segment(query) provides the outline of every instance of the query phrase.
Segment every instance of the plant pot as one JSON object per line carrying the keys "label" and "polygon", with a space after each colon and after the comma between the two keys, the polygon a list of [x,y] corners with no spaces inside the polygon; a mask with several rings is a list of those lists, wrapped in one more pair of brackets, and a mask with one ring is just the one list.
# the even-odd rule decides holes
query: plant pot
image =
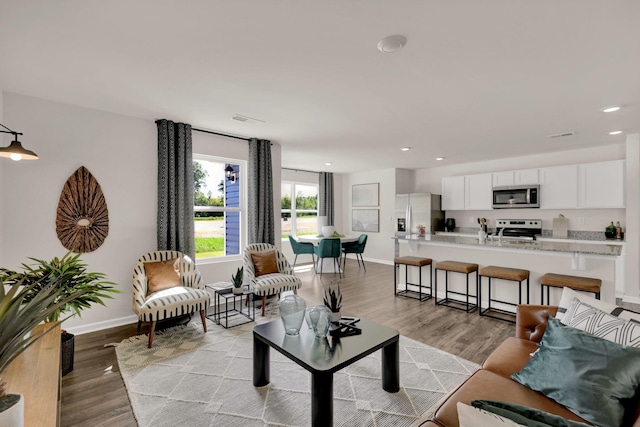
{"label": "plant pot", "polygon": [[244,289],[243,289],[242,285],[241,287],[233,287],[233,294],[238,295],[243,294]]}
{"label": "plant pot", "polygon": [[335,231],[335,227],[333,226],[322,226],[322,233],[324,237],[329,238],[327,237],[332,237]]}
{"label": "plant pot", "polygon": [[8,394],[0,398],[0,426],[5,427],[24,427],[24,396],[21,394]]}
{"label": "plant pot", "polygon": [[341,314],[338,310],[338,312],[332,312],[331,315],[331,322],[332,322],[336,323],[340,321],[341,317]]}
{"label": "plant pot", "polygon": [[74,360],[74,335],[67,332],[63,331],[61,335],[61,356],[62,360],[61,362],[62,376],[64,376],[73,370]]}

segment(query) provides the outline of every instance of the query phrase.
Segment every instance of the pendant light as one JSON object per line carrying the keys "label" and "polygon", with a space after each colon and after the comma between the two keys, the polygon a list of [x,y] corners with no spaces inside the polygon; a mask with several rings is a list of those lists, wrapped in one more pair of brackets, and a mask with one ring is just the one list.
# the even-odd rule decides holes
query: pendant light
{"label": "pendant light", "polygon": [[14,141],[12,141],[8,147],[4,147],[0,148],[0,157],[10,158],[15,161],[24,160],[34,160],[38,159],[38,155],[32,151],[23,148],[21,144],[18,140],[18,135],[23,135],[22,133],[16,132],[1,124],[0,125],[4,128],[8,130],[0,130],[1,133],[8,133],[14,135]]}

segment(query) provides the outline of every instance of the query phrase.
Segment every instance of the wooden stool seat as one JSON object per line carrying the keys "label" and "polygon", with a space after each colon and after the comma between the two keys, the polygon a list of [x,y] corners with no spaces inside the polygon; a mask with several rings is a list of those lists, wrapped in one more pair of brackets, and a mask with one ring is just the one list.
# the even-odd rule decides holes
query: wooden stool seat
{"label": "wooden stool seat", "polygon": [[[420,301],[426,301],[432,297],[432,285],[433,281],[432,264],[432,259],[412,256],[394,257],[394,295],[417,299]],[[405,290],[398,290],[397,276],[397,272],[401,265],[405,265]],[[408,277],[408,266],[417,267],[419,274],[419,279],[418,283],[410,283]],[[422,281],[422,267],[429,265],[430,281],[428,286],[423,286]],[[409,286],[413,286],[414,288],[410,290]],[[425,292],[423,292],[423,288],[425,288]],[[428,294],[426,291],[428,288]],[[417,291],[415,290],[417,286]]]}
{"label": "wooden stool seat", "polygon": [[[468,313],[474,310],[478,307],[478,264],[448,260],[435,263],[435,283],[436,305],[443,305],[452,308],[466,311]],[[462,273],[466,275],[466,293],[449,290],[448,281],[448,272]],[[437,297],[438,271],[441,270],[445,272],[445,298],[439,299]],[[469,274],[476,271],[475,295],[470,294],[469,287]],[[465,297],[465,301],[449,298],[449,294],[459,295]],[[475,304],[470,303],[470,298],[475,299]]]}
{"label": "wooden stool seat", "polygon": [[467,274],[478,270],[478,264],[469,263],[447,260],[436,263],[435,269],[442,270],[462,273]]}
{"label": "wooden stool seat", "polygon": [[544,305],[544,290],[546,285],[547,295],[547,305],[550,301],[549,292],[549,288],[552,287],[561,288],[566,287],[578,291],[594,293],[596,299],[600,299],[602,280],[596,278],[592,278],[558,274],[552,273],[547,273],[540,278],[541,290],[541,301]]}
{"label": "wooden stool seat", "polygon": [[500,279],[520,282],[528,278],[530,273],[528,270],[517,269],[504,267],[492,266],[487,266],[480,269],[480,276],[490,277]]}
{"label": "wooden stool seat", "polygon": [[[482,288],[482,277],[488,277],[488,304],[486,309],[479,309],[479,315],[491,317],[497,319],[515,323],[515,314],[509,311],[493,307],[490,303],[496,302],[513,306],[523,303],[522,298],[522,282],[526,280],[526,303],[529,304],[530,300],[529,294],[530,274],[528,270],[504,267],[496,266],[488,266],[480,269],[479,274],[478,295],[481,302]],[[518,303],[494,299],[491,296],[491,279],[497,279],[518,282]],[[495,316],[491,314],[486,314],[490,311],[505,314],[513,317],[513,319],[500,316]]]}
{"label": "wooden stool seat", "polygon": [[406,265],[420,267],[431,264],[433,260],[429,258],[425,258],[410,256],[405,256],[403,257],[398,257],[394,258],[394,264]]}

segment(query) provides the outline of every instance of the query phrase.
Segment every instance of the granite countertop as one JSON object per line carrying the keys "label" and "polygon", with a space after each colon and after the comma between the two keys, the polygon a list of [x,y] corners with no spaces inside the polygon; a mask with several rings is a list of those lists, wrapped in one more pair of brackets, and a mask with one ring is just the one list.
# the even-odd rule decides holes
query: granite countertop
{"label": "granite countertop", "polygon": [[467,235],[427,235],[423,237],[413,236],[410,239],[405,236],[394,236],[393,238],[399,241],[405,241],[415,244],[456,245],[472,246],[480,248],[496,248],[511,250],[545,251],[550,252],[575,253],[589,255],[620,256],[624,247],[618,242],[609,244],[605,241],[597,243],[592,242],[584,243],[573,241],[569,241],[565,242],[556,240],[552,241],[542,240],[521,240],[510,238],[503,238],[502,242],[488,239],[481,245],[477,236]]}

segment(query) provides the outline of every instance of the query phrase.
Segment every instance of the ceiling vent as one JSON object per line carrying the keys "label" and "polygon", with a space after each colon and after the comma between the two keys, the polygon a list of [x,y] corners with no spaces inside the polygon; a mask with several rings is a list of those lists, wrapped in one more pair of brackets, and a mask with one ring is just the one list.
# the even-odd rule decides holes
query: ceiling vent
{"label": "ceiling vent", "polygon": [[256,124],[261,124],[265,123],[265,121],[237,114],[236,114],[231,118],[234,120],[245,123]]}
{"label": "ceiling vent", "polygon": [[547,137],[552,139],[555,138],[559,138],[572,136],[576,135],[576,132],[574,131],[570,131],[572,132],[567,132],[551,135],[550,135]]}

